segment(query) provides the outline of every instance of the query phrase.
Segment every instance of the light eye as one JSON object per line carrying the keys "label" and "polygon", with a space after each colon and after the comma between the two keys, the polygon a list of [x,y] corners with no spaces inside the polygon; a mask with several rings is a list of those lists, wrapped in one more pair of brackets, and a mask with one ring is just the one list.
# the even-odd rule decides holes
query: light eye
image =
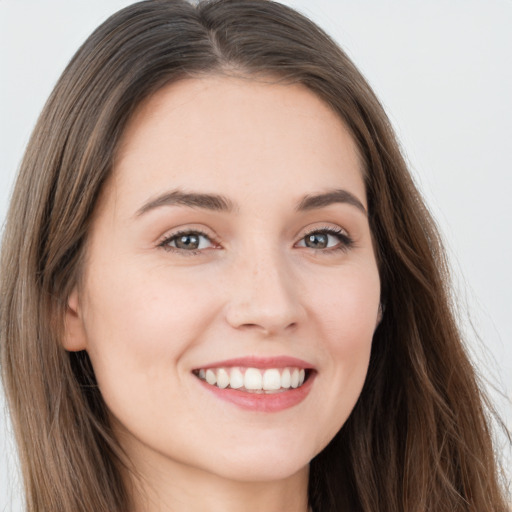
{"label": "light eye", "polygon": [[343,230],[339,229],[330,228],[328,229],[321,229],[309,232],[295,245],[298,247],[304,247],[317,250],[327,250],[348,249],[353,244],[352,240]]}
{"label": "light eye", "polygon": [[332,247],[338,244],[339,240],[334,236],[324,232],[316,232],[306,235],[304,238],[304,245],[307,247],[317,249],[322,249]]}
{"label": "light eye", "polygon": [[174,234],[164,240],[161,245],[165,248],[171,249],[175,249],[183,251],[195,251],[209,248],[214,245],[208,236],[199,232],[191,231],[189,232],[185,232]]}

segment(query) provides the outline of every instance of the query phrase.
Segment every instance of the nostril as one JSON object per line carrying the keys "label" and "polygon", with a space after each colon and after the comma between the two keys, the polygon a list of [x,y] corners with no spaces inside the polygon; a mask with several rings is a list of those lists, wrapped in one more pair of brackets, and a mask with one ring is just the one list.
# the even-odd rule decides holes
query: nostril
{"label": "nostril", "polygon": [[281,333],[285,331],[289,332],[295,330],[298,325],[295,321],[283,327],[278,323],[274,324],[264,323],[262,322],[261,324],[253,323],[245,323],[234,327],[238,330],[257,331],[262,332],[266,336],[270,336]]}

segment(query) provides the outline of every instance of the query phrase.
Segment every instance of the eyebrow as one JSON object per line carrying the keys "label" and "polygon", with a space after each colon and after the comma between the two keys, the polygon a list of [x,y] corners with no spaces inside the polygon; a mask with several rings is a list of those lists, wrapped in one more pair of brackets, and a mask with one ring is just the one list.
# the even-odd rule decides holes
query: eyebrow
{"label": "eyebrow", "polygon": [[368,214],[364,206],[356,196],[344,189],[336,189],[324,193],[313,195],[307,195],[300,201],[297,207],[297,211],[306,211],[323,208],[337,203],[345,203],[354,206],[366,215]]}
{"label": "eyebrow", "polygon": [[[146,203],[136,212],[135,216],[138,217],[152,210],[160,207],[177,205],[214,211],[225,212],[230,212],[237,209],[235,205],[231,200],[224,196],[216,194],[189,192],[185,192],[178,190],[173,190],[151,199]],[[355,207],[367,216],[367,211],[359,199],[351,193],[342,189],[337,189],[323,193],[312,195],[307,195],[299,201],[296,210],[300,212],[323,208],[338,203],[343,203],[351,205]]]}
{"label": "eyebrow", "polygon": [[178,205],[215,211],[228,212],[235,209],[234,204],[227,198],[221,195],[200,193],[189,193],[178,190],[173,190],[148,201],[136,212],[136,216],[140,216],[149,211],[164,206]]}

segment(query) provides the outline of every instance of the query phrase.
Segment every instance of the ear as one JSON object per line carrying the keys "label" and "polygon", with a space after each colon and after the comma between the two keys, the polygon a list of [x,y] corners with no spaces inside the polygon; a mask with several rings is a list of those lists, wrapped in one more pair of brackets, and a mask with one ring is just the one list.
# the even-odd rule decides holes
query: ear
{"label": "ear", "polygon": [[62,341],[63,347],[68,351],[74,352],[78,351],[85,350],[87,345],[87,338],[80,307],[79,294],[76,286],[68,298],[64,321],[64,333]]}
{"label": "ear", "polygon": [[383,317],[385,306],[381,303],[379,303],[378,312],[375,328],[377,328],[381,322]]}

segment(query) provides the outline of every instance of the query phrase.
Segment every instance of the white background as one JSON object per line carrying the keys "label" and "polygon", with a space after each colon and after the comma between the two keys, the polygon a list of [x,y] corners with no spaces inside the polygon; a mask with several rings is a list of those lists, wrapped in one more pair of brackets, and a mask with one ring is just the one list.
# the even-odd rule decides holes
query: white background
{"label": "white background", "polygon": [[[366,76],[384,105],[398,133],[413,173],[440,225],[449,251],[465,328],[478,366],[485,377],[510,398],[512,394],[512,278],[512,0],[432,0],[425,2],[410,0],[314,0],[285,1],[307,14],[337,39]],[[0,0],[0,218],[3,222],[16,169],[33,126],[45,100],[67,62],[89,33],[109,15],[132,2],[119,0]],[[0,395],[0,511],[22,511],[15,461],[15,453],[4,405]],[[512,411],[504,399],[493,393],[502,415],[512,428]]]}

